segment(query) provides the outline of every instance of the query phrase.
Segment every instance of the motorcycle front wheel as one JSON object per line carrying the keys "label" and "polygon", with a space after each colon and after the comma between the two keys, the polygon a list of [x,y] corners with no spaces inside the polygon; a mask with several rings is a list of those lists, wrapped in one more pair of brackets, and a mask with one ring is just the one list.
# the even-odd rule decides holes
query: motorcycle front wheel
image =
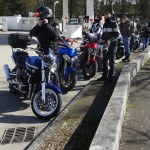
{"label": "motorcycle front wheel", "polygon": [[94,77],[96,74],[98,69],[98,65],[97,62],[91,61],[86,64],[85,65],[83,69],[83,76],[86,78],[84,79],[89,79]]}
{"label": "motorcycle front wheel", "polygon": [[32,98],[31,103],[31,107],[34,114],[40,119],[49,120],[55,117],[59,112],[61,108],[62,104],[62,99],[61,94],[50,88],[46,88],[45,91],[45,103],[43,102],[42,97],[42,90],[40,89],[36,92],[35,93]]}
{"label": "motorcycle front wheel", "polygon": [[69,71],[67,76],[59,76],[60,80],[59,78],[60,82],[60,87],[62,91],[71,91],[75,86],[77,82],[77,76],[76,71],[72,70]]}

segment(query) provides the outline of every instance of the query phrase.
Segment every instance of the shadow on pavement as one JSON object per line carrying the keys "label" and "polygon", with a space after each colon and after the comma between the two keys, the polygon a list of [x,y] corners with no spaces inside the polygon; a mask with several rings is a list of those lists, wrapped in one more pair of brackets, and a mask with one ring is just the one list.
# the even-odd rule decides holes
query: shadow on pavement
{"label": "shadow on pavement", "polygon": [[[112,94],[116,84],[121,71],[122,70],[118,70],[113,83],[110,84],[102,82],[100,89],[94,100],[92,104],[81,123],[77,128],[66,145],[64,149],[65,150],[70,150],[68,149],[74,150],[78,149],[79,150],[88,150],[92,140],[94,136],[98,126],[101,120],[108,103]],[[88,84],[92,84],[94,87],[94,84],[98,84],[98,82],[93,80]]]}
{"label": "shadow on pavement", "polygon": [[[20,97],[16,95],[13,95],[9,92],[11,91],[0,91],[0,99],[1,103],[0,108],[0,123],[16,124],[25,123],[33,123],[33,124],[37,123],[46,122],[41,120],[40,120],[36,118],[32,112],[31,108],[30,107],[30,102],[32,101],[25,99],[27,100],[20,98]],[[29,115],[30,113],[30,117]],[[32,113],[32,117],[31,115]],[[11,114],[12,113],[14,114]]]}

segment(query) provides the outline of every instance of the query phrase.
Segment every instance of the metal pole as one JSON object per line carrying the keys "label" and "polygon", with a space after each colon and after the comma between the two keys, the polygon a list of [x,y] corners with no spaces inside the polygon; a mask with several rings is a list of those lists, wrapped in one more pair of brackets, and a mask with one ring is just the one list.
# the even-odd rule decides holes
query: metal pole
{"label": "metal pole", "polygon": [[113,1],[111,4],[112,14],[114,14],[113,5]]}
{"label": "metal pole", "polygon": [[54,21],[55,19],[55,1],[54,3]]}

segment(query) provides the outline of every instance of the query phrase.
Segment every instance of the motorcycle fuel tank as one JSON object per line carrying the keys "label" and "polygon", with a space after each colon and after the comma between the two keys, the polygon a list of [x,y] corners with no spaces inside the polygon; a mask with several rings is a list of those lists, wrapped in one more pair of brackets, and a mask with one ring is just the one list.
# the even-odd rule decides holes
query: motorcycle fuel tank
{"label": "motorcycle fuel tank", "polygon": [[38,56],[30,56],[32,57],[28,57],[25,62],[26,66],[26,68],[30,70],[31,69],[38,69],[40,67],[41,63],[41,58]]}

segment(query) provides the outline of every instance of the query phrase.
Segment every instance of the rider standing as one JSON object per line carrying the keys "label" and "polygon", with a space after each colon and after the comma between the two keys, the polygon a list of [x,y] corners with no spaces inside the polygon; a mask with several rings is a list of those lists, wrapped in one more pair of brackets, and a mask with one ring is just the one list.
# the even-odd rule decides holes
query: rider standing
{"label": "rider standing", "polygon": [[44,54],[48,54],[49,53],[48,49],[51,43],[52,42],[57,41],[59,37],[60,30],[59,29],[59,24],[55,22],[55,20],[53,18],[53,14],[52,9],[48,8],[50,7],[44,6],[39,7],[36,11],[36,16],[40,18],[39,19],[37,25],[31,29],[30,34],[30,36],[34,36],[38,38],[40,44],[42,49],[44,50]]}
{"label": "rider standing", "polygon": [[101,15],[97,14],[96,13],[94,21],[90,29],[90,31],[89,35],[91,38],[95,38],[99,39],[101,37],[102,33],[102,28],[100,22],[102,18]]}
{"label": "rider standing", "polygon": [[[112,16],[110,13],[107,13],[105,16],[105,20],[106,20],[103,26],[102,42],[103,41],[105,41],[107,43],[108,49],[107,54],[106,52],[103,56],[103,70],[102,77],[101,77],[96,80],[100,81],[104,81],[107,80],[107,83],[109,83],[113,82],[113,78],[115,74],[115,57],[117,49],[118,40],[121,36],[119,27],[117,23],[111,20]],[[109,66],[108,64],[109,61]]]}

